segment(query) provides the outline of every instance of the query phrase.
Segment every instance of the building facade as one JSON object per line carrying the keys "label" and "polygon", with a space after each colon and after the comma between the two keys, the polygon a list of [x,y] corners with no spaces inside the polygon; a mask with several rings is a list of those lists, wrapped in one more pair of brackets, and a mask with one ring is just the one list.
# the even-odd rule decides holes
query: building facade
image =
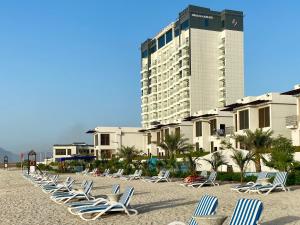
{"label": "building facade", "polygon": [[97,127],[94,129],[86,132],[93,134],[94,146],[95,151],[94,152],[96,159],[111,158],[118,153],[118,150],[123,146],[128,146],[132,147],[133,146],[138,150],[144,150],[144,146],[143,134],[138,131],[142,128],[130,127]]}
{"label": "building facade", "polygon": [[165,151],[161,148],[159,146],[160,143],[164,141],[164,138],[168,135],[173,134],[177,134],[183,136],[183,138],[187,139],[187,143],[192,143],[193,136],[192,129],[193,125],[192,123],[187,121],[184,121],[180,123],[175,123],[163,125],[159,125],[152,127],[154,128],[143,130],[139,130],[143,133],[146,152],[148,156],[165,156]]}
{"label": "building facade", "polygon": [[81,142],[75,142],[72,144],[57,144],[53,145],[53,161],[58,161],[59,158],[62,158],[74,156],[93,156],[94,154],[94,147],[93,145],[89,145],[85,143]]}
{"label": "building facade", "polygon": [[142,127],[145,129],[151,129],[153,124],[168,124],[181,122],[183,118],[190,116],[195,112],[212,109],[233,103],[238,99],[244,96],[243,41],[243,13],[239,11],[225,10],[221,12],[213,11],[209,9],[190,5],[186,9],[179,13],[179,18],[174,22],[163,29],[154,37],[143,42],[141,46],[141,87]]}
{"label": "building facade", "polygon": [[[281,135],[287,138],[291,139],[291,133],[286,127],[286,117],[291,116],[296,114],[296,99],[291,96],[285,96],[278,93],[269,93],[259,96],[251,96],[240,99],[235,103],[230,105],[227,105],[224,110],[228,111],[233,113],[233,134],[238,135],[243,135],[245,130],[249,130],[254,131],[257,129],[261,129],[265,131],[270,130],[274,131],[273,136],[276,137]],[[244,149],[239,143],[235,143],[235,147],[237,148]]]}
{"label": "building facade", "polygon": [[207,152],[214,152],[220,150],[222,147],[222,141],[225,140],[226,133],[231,132],[233,123],[233,114],[230,112],[221,111],[219,107],[215,109],[206,111],[201,111],[196,113],[192,116],[184,119],[188,121],[192,121],[193,125],[193,142],[195,149]]}
{"label": "building facade", "polygon": [[286,95],[294,96],[296,99],[297,97],[297,111],[295,115],[293,115],[286,117],[286,127],[291,130],[291,135],[293,143],[296,146],[300,146],[300,84],[296,85],[295,85],[294,89],[290,91],[281,94]]}

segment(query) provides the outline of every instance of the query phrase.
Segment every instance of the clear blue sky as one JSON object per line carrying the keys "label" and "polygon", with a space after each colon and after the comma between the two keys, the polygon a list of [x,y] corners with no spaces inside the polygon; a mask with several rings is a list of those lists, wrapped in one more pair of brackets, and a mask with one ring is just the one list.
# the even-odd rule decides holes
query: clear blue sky
{"label": "clear blue sky", "polygon": [[226,0],[187,1],[183,0],[129,1],[102,1],[98,0],[80,1],[69,0],[35,1],[17,1],[9,0],[0,4],[0,124],[0,146],[14,152],[27,151],[32,148],[38,151],[49,151],[53,143],[62,143],[76,141],[92,141],[91,137],[83,133],[87,129],[99,125],[140,126],[140,56],[139,47],[141,42],[154,35],[163,27],[176,19],[179,12],[189,4],[193,4],[217,10],[231,9],[244,11],[245,37],[245,83],[247,95],[255,95],[273,91],[283,91],[291,89],[293,85],[300,82],[300,75],[299,71],[300,59],[299,1],[259,0],[244,1]]}

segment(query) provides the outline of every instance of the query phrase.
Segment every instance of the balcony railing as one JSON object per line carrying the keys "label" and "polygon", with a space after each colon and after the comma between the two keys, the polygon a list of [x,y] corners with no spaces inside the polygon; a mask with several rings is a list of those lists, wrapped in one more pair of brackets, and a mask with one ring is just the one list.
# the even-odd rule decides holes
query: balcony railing
{"label": "balcony railing", "polygon": [[293,116],[289,116],[285,118],[286,120],[286,127],[291,128],[297,128],[298,126],[298,124],[297,115],[291,115]]}

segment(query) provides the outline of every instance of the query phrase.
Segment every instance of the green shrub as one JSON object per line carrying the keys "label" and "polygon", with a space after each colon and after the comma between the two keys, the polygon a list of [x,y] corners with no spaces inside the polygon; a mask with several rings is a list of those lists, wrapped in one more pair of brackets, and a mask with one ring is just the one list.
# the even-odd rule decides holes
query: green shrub
{"label": "green shrub", "polygon": [[[220,181],[235,181],[240,182],[240,173],[230,172],[218,172],[217,176],[217,180]],[[257,177],[255,176],[248,176],[244,178],[244,182],[255,181]]]}
{"label": "green shrub", "polygon": [[300,185],[300,172],[299,170],[295,170],[297,171],[294,171],[288,174],[287,183],[288,187],[290,185]]}
{"label": "green shrub", "polygon": [[300,146],[295,146],[295,152],[300,152]]}

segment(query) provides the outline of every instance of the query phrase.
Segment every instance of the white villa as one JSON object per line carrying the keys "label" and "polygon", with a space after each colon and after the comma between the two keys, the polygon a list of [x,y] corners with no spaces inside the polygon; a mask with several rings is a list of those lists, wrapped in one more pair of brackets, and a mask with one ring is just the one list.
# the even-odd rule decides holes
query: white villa
{"label": "white villa", "polygon": [[117,154],[118,150],[123,146],[135,146],[135,148],[139,150],[143,150],[144,146],[143,134],[138,131],[142,128],[134,127],[96,127],[95,129],[85,132],[93,134],[94,140],[94,150],[95,148],[94,154],[96,157],[96,159],[105,158],[112,158],[113,155]]}

